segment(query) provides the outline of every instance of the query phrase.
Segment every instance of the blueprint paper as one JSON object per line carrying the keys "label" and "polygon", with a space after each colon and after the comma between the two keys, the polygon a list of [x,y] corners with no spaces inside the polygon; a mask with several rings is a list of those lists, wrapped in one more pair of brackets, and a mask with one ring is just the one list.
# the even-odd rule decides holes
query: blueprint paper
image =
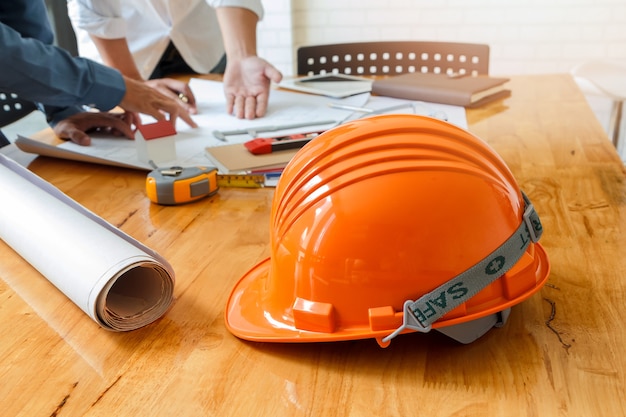
{"label": "blueprint paper", "polygon": [[[304,121],[311,125],[294,129],[278,130],[260,133],[254,137],[265,137],[280,136],[316,130],[325,130],[338,124],[348,117],[349,113],[329,107],[331,99],[312,95],[276,90],[271,91],[267,115],[253,120],[240,119],[226,113],[225,108],[226,104],[224,96],[222,83],[194,78],[189,83],[197,102],[198,114],[193,116],[194,121],[198,124],[199,128],[191,128],[179,119],[176,125],[176,160],[161,162],[159,166],[194,166],[211,164],[205,155],[205,149],[209,147],[244,142],[253,138],[247,134],[228,136],[226,142],[217,139],[213,134],[214,130],[224,131],[238,129],[253,129],[260,126],[282,126]],[[155,169],[148,164],[139,161],[134,141],[112,136],[106,137],[93,136],[91,146],[81,146],[68,141],[49,150],[57,155],[66,151],[79,156],[95,158],[91,161],[149,170]],[[369,93],[344,100],[355,105],[362,105],[367,101]],[[34,141],[27,138],[19,138],[18,145],[26,143],[32,147],[39,147]],[[150,116],[144,116],[144,123],[155,122]],[[329,120],[333,122],[319,125],[315,122]],[[22,148],[31,153],[37,150]]]}
{"label": "blueprint paper", "polygon": [[169,307],[173,299],[174,272],[170,264],[155,252],[121,231],[68,197],[58,189],[7,157],[0,155],[0,188],[3,193],[0,206],[0,238],[28,262],[90,317],[104,328],[116,331],[129,331],[142,327],[161,317]]}
{"label": "blueprint paper", "polygon": [[[410,101],[378,96],[371,96],[367,93],[339,99],[275,89],[271,90],[267,113],[264,117],[252,120],[239,119],[225,112],[226,103],[221,82],[192,78],[189,84],[196,98],[199,113],[192,116],[199,128],[190,128],[181,119],[176,122],[176,160],[160,162],[159,166],[197,166],[213,164],[206,156],[205,148],[244,142],[257,137],[275,137],[315,131],[323,131],[352,119],[368,116],[363,113],[334,108],[330,106],[331,103],[357,107],[365,107],[377,110],[403,103],[414,103],[411,113],[430,116],[435,116],[445,114],[447,121],[466,129],[467,125],[464,107]],[[16,141],[17,146],[23,151],[56,157],[148,170],[155,168],[139,160],[135,141],[113,136],[102,136],[92,135],[92,146],[81,146],[69,141],[55,146],[21,136]],[[279,127],[297,123],[310,123],[310,125],[292,129],[282,129],[252,134],[229,135],[225,142],[217,139],[213,133],[217,131],[227,131],[247,129],[253,132],[255,128],[271,125]],[[144,123],[151,123],[155,120],[148,116],[143,116]],[[330,120],[334,122],[325,124],[314,123]],[[401,113],[407,111],[396,111],[393,113]]]}

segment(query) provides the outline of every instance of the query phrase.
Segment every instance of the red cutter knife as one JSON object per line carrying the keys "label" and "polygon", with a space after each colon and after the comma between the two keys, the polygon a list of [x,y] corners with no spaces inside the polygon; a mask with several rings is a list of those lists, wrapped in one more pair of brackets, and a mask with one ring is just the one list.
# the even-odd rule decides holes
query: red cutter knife
{"label": "red cutter knife", "polygon": [[311,140],[320,134],[322,132],[316,132],[312,133],[305,133],[273,138],[256,138],[244,143],[244,145],[251,154],[258,155],[267,154],[278,151],[293,149],[297,149],[302,147]]}

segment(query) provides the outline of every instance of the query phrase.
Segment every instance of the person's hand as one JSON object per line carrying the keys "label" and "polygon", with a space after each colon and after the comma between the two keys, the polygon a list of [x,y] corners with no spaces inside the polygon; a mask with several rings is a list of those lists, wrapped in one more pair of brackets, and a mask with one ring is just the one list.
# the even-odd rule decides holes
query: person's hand
{"label": "person's hand", "polygon": [[269,98],[270,84],[272,81],[276,83],[280,82],[282,78],[282,74],[273,66],[263,59],[257,56],[250,56],[237,61],[227,61],[227,66],[224,77],[224,91],[226,99],[226,109],[228,114],[233,114],[239,118],[253,119],[256,117],[261,117],[265,115]]}
{"label": "person's hand", "polygon": [[128,112],[118,114],[103,112],[93,113],[89,112],[75,114],[57,123],[53,129],[54,133],[62,139],[68,139],[82,146],[87,146],[91,144],[91,139],[88,132],[100,132],[115,136],[126,137],[132,139],[134,138],[134,133],[132,127],[138,120],[138,115]]}
{"label": "person's hand", "polygon": [[119,106],[128,111],[147,114],[159,121],[166,119],[166,114],[169,115],[169,119],[174,125],[178,116],[190,126],[195,128],[197,125],[192,119],[187,108],[185,103],[180,99],[167,96],[143,82],[124,77],[126,85],[126,92]]}
{"label": "person's hand", "polygon": [[156,89],[165,95],[177,100],[180,100],[184,105],[189,113],[193,114],[197,114],[196,100],[188,84],[182,81],[170,78],[162,78],[158,79],[148,80],[144,82],[151,87]]}

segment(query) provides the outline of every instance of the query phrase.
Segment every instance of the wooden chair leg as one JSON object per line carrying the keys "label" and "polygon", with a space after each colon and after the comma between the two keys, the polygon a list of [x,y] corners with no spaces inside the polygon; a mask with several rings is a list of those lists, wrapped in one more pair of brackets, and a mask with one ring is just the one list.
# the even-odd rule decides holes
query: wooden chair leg
{"label": "wooden chair leg", "polygon": [[611,139],[613,144],[617,150],[620,136],[620,131],[621,121],[623,110],[623,101],[615,100],[613,104],[609,121],[609,136]]}

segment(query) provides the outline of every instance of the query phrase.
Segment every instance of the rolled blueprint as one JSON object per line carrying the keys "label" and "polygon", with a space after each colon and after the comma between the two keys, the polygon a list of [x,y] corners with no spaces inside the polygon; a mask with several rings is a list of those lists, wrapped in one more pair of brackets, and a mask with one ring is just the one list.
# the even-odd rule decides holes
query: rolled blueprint
{"label": "rolled blueprint", "polygon": [[170,264],[155,252],[85,208],[50,184],[0,153],[0,238],[21,256],[103,328],[118,331],[128,331],[137,329],[151,323],[165,314],[173,300],[174,272]]}

